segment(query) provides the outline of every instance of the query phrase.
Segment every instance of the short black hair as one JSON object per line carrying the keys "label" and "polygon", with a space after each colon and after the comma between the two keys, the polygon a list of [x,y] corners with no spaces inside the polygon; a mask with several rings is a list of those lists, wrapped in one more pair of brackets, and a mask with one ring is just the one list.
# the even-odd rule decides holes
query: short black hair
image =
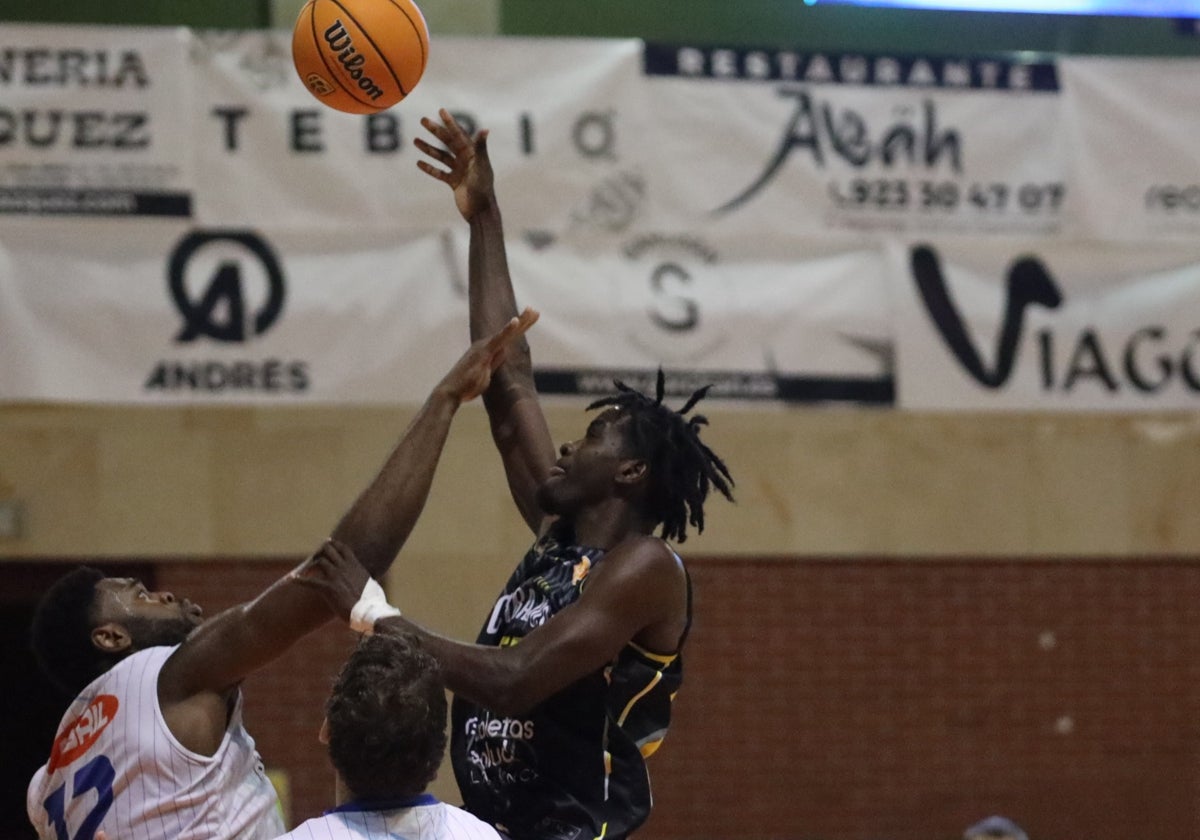
{"label": "short black hair", "polygon": [[612,406],[624,410],[630,418],[629,441],[636,457],[646,460],[649,470],[648,512],[661,526],[662,539],[685,541],[688,523],[702,533],[704,526],[704,503],[712,486],[731,501],[734,482],[725,464],[699,437],[700,428],[709,422],[703,415],[686,416],[707,393],[711,386],[706,386],[694,392],[680,410],[673,410],[664,405],[665,375],[661,368],[657,372],[656,395],[653,399],[614,379],[617,393],[590,403],[588,410]]}
{"label": "short black hair", "polygon": [[356,800],[385,800],[422,793],[437,774],[446,746],[447,705],[443,678],[437,660],[424,650],[416,635],[383,633],[364,637],[340,672],[326,706],[331,761]]}
{"label": "short black hair", "polygon": [[101,571],[87,566],[80,566],[63,576],[46,591],[35,610],[31,628],[31,647],[40,668],[56,687],[67,696],[76,696],[92,681],[106,671],[119,659],[97,649],[90,639],[95,620],[96,585],[107,577]]}

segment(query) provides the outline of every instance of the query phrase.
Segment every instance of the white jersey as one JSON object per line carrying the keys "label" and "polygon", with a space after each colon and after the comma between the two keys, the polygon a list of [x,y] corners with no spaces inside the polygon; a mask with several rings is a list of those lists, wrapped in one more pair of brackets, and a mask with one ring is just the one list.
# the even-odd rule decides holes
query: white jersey
{"label": "white jersey", "polygon": [[407,801],[392,803],[371,803],[369,807],[348,803],[328,812],[324,816],[306,821],[278,840],[387,840],[395,838],[406,840],[502,840],[493,827],[464,810],[438,801],[431,795],[425,794]]}
{"label": "white jersey", "polygon": [[49,760],[34,776],[27,791],[27,813],[41,840],[90,840],[98,828],[115,840],[266,840],[283,832],[275,791],[267,778],[253,741],[242,724],[242,699],[239,692],[224,738],[214,756],[203,756],[182,746],[168,729],[158,702],[158,679],[162,666],[176,648],[163,646],[133,653],[90,684],[75,700],[62,718]]}

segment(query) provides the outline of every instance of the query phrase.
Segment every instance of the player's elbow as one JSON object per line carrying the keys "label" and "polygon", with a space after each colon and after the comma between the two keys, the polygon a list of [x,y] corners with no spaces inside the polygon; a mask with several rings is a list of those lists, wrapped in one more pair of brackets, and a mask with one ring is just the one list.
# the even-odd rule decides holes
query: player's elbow
{"label": "player's elbow", "polygon": [[506,717],[516,717],[528,713],[544,698],[535,679],[527,672],[517,667],[507,667],[497,678],[486,704],[493,713]]}

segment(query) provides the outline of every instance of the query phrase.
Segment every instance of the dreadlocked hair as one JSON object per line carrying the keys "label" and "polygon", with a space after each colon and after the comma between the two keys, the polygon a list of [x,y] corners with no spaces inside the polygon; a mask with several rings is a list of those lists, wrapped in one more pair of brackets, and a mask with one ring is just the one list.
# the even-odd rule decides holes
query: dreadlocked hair
{"label": "dreadlocked hair", "polygon": [[725,464],[699,437],[700,428],[708,424],[707,418],[701,415],[686,416],[707,393],[711,386],[706,386],[694,392],[678,412],[664,405],[665,377],[661,367],[657,374],[656,394],[653,399],[618,380],[613,380],[618,393],[594,401],[586,409],[617,407],[629,416],[629,440],[636,456],[645,460],[649,468],[648,510],[661,525],[661,538],[684,543],[689,522],[700,533],[704,528],[704,503],[712,487],[731,501],[734,482]]}

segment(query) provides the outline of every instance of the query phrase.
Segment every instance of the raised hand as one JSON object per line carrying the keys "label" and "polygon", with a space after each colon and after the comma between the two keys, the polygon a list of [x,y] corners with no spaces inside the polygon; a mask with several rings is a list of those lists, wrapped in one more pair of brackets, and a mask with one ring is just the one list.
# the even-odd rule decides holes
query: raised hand
{"label": "raised hand", "polygon": [[418,160],[417,167],[428,175],[449,185],[453,191],[457,207],[465,220],[469,221],[481,210],[494,203],[493,172],[487,149],[487,129],[479,131],[474,138],[469,137],[445,108],[439,110],[440,123],[425,116],[420,122],[445,148],[439,148],[419,137],[414,139],[414,145],[427,156],[448,169],[442,169],[425,160]]}
{"label": "raised hand", "polygon": [[498,332],[489,337],[476,340],[443,379],[439,386],[460,402],[466,402],[478,396],[487,390],[493,373],[503,362],[508,348],[538,320],[539,314],[536,310],[526,307],[519,316],[513,318]]}

